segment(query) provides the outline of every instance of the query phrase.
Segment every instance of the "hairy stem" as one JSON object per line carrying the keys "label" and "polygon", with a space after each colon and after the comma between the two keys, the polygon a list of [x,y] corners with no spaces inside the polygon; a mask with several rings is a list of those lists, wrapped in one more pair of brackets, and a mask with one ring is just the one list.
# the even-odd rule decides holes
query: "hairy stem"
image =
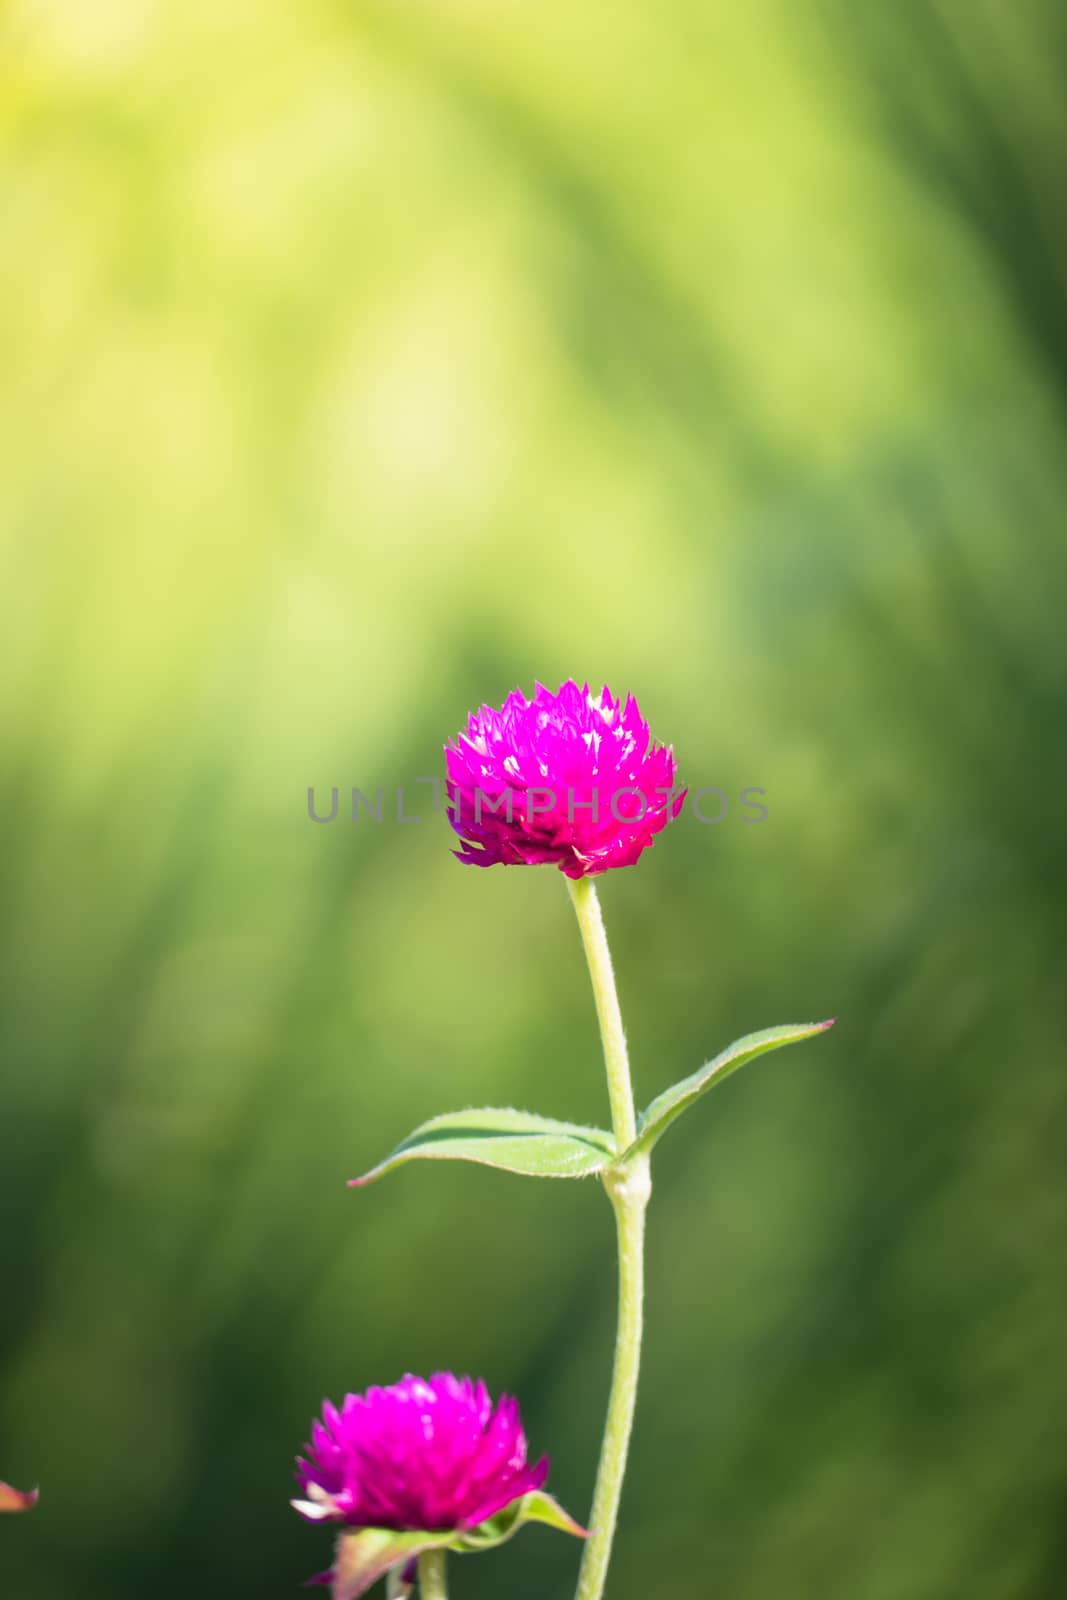
{"label": "hairy stem", "polygon": [[447,1600],[446,1562],[448,1553],[443,1550],[426,1551],[418,1558],[418,1584],[420,1600]]}
{"label": "hairy stem", "polygon": [[[649,1156],[641,1154],[605,1175],[605,1185],[614,1210],[618,1244],[619,1282],[618,1317],[612,1384],[591,1515],[591,1533],[584,1552],[575,1600],[600,1600],[604,1592],[621,1497],[636,1402],[643,1323],[645,1214],[651,1191]],[[609,950],[595,887],[588,878],[569,884],[585,947],[602,1038],[616,1148],[621,1155],[635,1138],[636,1122],[627,1050]]]}
{"label": "hairy stem", "polygon": [[627,1048],[609,948],[596,889],[591,879],[567,880],[580,927],[596,1005],[605,1062],[613,1128],[618,1152],[622,1153],[634,1140],[636,1129],[634,1104]]}

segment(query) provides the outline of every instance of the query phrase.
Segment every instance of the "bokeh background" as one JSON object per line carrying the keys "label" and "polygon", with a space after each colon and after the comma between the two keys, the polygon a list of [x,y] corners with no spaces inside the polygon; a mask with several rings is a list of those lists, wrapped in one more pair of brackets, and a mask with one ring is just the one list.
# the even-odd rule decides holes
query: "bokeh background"
{"label": "bokeh background", "polygon": [[[44,1490],[38,1511],[0,1525],[0,1589],[14,1600],[283,1600],[328,1559],[328,1540],[287,1510],[292,1457],[322,1396],[444,1365],[518,1391],[563,1502],[586,1514],[605,1400],[614,1308],[610,1213],[593,1184],[538,1184],[470,1168],[414,1167],[360,1195],[343,1185],[433,1111],[501,1102],[594,1122],[604,1115],[595,1026],[574,922],[557,873],[459,868],[444,821],[311,824],[306,789],[394,787],[441,770],[440,745],[479,702],[574,674],[633,690],[693,784],[766,789],[767,823],[685,821],[603,889],[642,1102],[751,1027],[839,1013],[833,1035],[755,1066],[701,1105],[658,1152],[647,1363],[611,1597],[1051,1600],[1067,1587],[1067,1391],[1064,748],[1067,455],[1067,14],[1057,0],[772,0],[514,5],[492,0],[6,0],[0,11],[0,420],[3,631],[0,874],[0,1476]],[[564,1600],[576,1569],[571,1543],[538,1529],[453,1575],[457,1599]]]}

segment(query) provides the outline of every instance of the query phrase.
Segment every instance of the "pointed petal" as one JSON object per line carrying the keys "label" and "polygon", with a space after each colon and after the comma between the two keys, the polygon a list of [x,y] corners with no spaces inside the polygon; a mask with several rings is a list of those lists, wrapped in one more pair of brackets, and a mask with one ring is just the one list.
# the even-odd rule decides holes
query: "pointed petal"
{"label": "pointed petal", "polygon": [[5,1483],[0,1482],[0,1512],[11,1513],[23,1512],[32,1508],[37,1503],[40,1491],[36,1488],[30,1491],[20,1491]]}

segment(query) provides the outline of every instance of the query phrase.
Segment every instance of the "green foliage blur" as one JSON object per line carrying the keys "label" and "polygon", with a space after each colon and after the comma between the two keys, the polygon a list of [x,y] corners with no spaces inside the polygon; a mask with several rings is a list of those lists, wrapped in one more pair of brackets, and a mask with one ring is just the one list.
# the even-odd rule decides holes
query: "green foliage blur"
{"label": "green foliage blur", "polygon": [[[344,1187],[427,1114],[495,1102],[593,1122],[606,1115],[592,1004],[561,876],[460,868],[426,786],[408,791],[421,823],[345,821],[345,796],[441,773],[441,745],[478,703],[573,675],[634,692],[690,784],[724,789],[731,809],[714,827],[684,816],[639,864],[602,884],[642,1104],[744,1031],[838,1013],[833,1034],[752,1066],[692,1111],[656,1152],[647,1361],[610,1599],[1051,1600],[1067,1591],[1067,1392],[1064,745],[1067,458],[1067,12],[1057,0],[693,0],[516,6],[497,0],[6,0],[0,9],[0,580],[5,612],[0,699],[0,1475],[43,1494],[33,1515],[0,1524],[0,1591],[7,1600],[282,1600],[329,1560],[329,1539],[287,1509],[292,1461],[322,1397],[444,1366],[516,1391],[561,1501],[587,1515],[614,1328],[611,1214],[594,1183],[540,1184],[472,1168],[412,1167],[359,1194]],[[577,1562],[571,1543],[538,1529],[452,1574],[456,1600],[567,1600]],[[308,821],[307,786],[342,789],[337,823]],[[767,822],[744,824],[736,796],[765,788]]]}

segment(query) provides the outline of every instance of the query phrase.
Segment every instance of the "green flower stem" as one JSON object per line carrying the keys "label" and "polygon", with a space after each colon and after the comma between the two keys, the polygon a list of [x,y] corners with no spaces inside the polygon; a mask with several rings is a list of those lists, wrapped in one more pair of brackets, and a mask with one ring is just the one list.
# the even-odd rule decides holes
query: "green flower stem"
{"label": "green flower stem", "polygon": [[447,1600],[446,1562],[448,1553],[444,1550],[425,1551],[418,1559],[418,1584],[420,1600]]}
{"label": "green flower stem", "polygon": [[636,1132],[635,1111],[627,1048],[609,948],[595,885],[589,877],[567,881],[581,931],[596,1004],[606,1069],[613,1127],[617,1150],[621,1153],[633,1142]]}
{"label": "green flower stem", "polygon": [[[612,1385],[591,1516],[591,1533],[584,1550],[575,1600],[601,1600],[605,1586],[618,1514],[636,1403],[643,1322],[645,1215],[651,1191],[650,1162],[644,1153],[605,1174],[605,1186],[615,1214],[618,1244],[619,1278],[618,1319]],[[637,1129],[627,1049],[608,946],[595,885],[588,878],[568,882],[582,935],[596,1003],[605,1060],[616,1148],[621,1153],[632,1144]]]}

